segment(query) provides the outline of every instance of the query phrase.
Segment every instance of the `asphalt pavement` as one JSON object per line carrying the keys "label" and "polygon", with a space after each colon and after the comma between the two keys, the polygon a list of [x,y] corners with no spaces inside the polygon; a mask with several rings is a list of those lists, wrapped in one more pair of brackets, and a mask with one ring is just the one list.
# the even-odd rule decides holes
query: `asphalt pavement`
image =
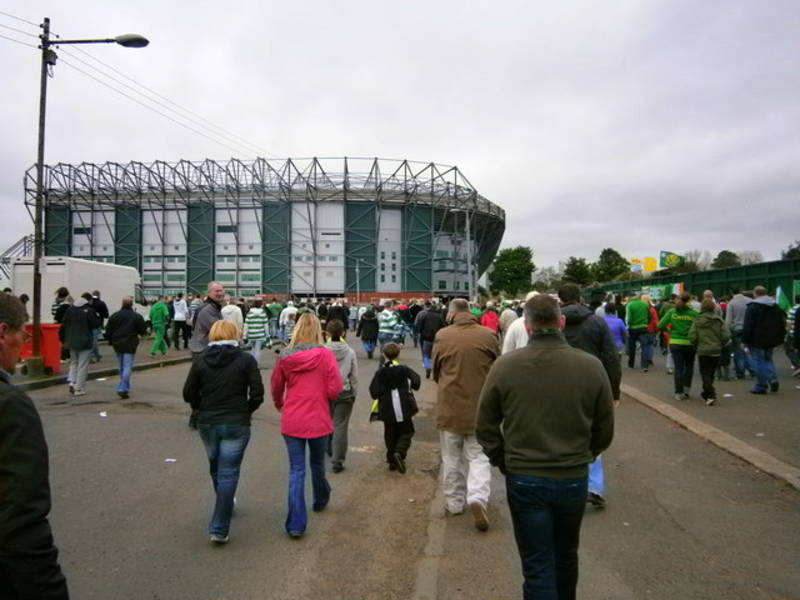
{"label": "asphalt pavement", "polygon": [[[299,541],[285,536],[287,462],[277,414],[268,398],[255,416],[251,441],[244,462],[230,544],[214,548],[205,535],[213,500],[205,455],[197,434],[186,427],[188,411],[179,394],[189,365],[165,366],[135,373],[129,402],[115,397],[116,376],[90,380],[87,395],[76,400],[61,385],[30,392],[41,412],[51,453],[52,522],[64,569],[74,598],[221,599],[419,599],[520,598],[522,579],[500,473],[494,473],[489,532],[476,532],[469,515],[444,516],[438,491],[438,439],[432,420],[436,384],[426,380],[418,397],[422,406],[405,476],[387,471],[383,462],[381,425],[367,421],[370,402],[366,389],[375,366],[356,345],[360,359],[360,387],[350,429],[350,448],[344,473],[328,475],[333,487],[332,502],[324,513],[311,513],[308,533]],[[703,440],[627,396],[618,410],[615,441],[605,456],[609,506],[602,510],[587,508],[582,535],[580,597],[598,599],[681,598],[800,599],[800,549],[800,491]],[[783,385],[780,395],[760,397],[751,405],[737,402],[743,382],[731,383],[735,400],[721,400],[719,406],[705,407],[697,399],[681,405],[741,435],[735,424],[754,418],[727,414],[762,409],[775,421],[790,420],[794,413],[778,414],[777,405],[791,408],[793,385]],[[641,386],[668,398],[650,385],[668,386],[669,377],[655,370],[642,374],[623,368],[624,383]],[[776,427],[748,440],[793,460]],[[418,351],[408,347],[400,358],[422,373]],[[268,379],[275,354],[266,351],[262,357],[263,376]]]}

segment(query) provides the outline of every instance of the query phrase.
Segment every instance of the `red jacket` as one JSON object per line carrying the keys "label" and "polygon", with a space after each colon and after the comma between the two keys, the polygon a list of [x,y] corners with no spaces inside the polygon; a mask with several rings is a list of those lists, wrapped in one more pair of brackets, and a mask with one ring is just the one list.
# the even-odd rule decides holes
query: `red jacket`
{"label": "red jacket", "polygon": [[499,318],[496,312],[492,310],[487,310],[483,315],[481,319],[481,324],[486,327],[487,327],[496,333],[499,332]]}
{"label": "red jacket", "polygon": [[281,412],[281,434],[302,438],[316,438],[331,434],[334,430],[329,407],[342,390],[343,386],[337,362],[331,350],[323,347],[300,344],[285,349],[275,366],[270,381],[272,397],[275,405]]}
{"label": "red jacket", "polygon": [[658,333],[659,330],[658,327],[659,320],[657,312],[654,307],[650,306],[650,320],[648,324],[648,333]]}

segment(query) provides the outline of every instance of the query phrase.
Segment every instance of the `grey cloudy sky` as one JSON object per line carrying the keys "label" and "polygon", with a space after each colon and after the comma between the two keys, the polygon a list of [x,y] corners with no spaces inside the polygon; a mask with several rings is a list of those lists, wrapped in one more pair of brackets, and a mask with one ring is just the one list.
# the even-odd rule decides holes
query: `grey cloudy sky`
{"label": "grey cloudy sky", "polygon": [[[142,51],[96,45],[84,49],[128,76],[257,145],[266,156],[377,156],[457,164],[476,188],[508,212],[504,246],[531,245],[538,266],[554,265],[571,254],[595,260],[601,249],[610,245],[629,257],[656,255],[659,250],[759,250],[770,260],[800,234],[800,5],[795,0],[556,2],[421,1],[191,2],[182,0],[48,1],[2,1],[0,9],[38,24],[45,15],[62,38],[103,37],[134,31],[148,36],[152,44]],[[181,128],[68,67],[89,58],[65,46],[48,89],[47,163],[253,158],[256,150],[231,149]],[[2,145],[0,149],[0,251],[33,229],[23,205],[22,176],[36,158],[39,52],[0,38]],[[0,24],[38,34],[36,28],[0,14]],[[35,45],[37,40],[0,26],[0,33]]]}

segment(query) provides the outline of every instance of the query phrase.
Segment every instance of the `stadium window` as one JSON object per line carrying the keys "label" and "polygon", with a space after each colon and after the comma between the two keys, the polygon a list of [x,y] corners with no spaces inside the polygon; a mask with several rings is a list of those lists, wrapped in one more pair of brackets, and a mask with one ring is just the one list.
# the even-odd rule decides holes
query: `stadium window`
{"label": "stadium window", "polygon": [[456,280],[454,284],[454,288],[455,290],[459,290],[460,288],[460,282]]}
{"label": "stadium window", "polygon": [[438,282],[438,288],[439,290],[443,290],[447,289],[447,285],[446,281],[440,280]]}
{"label": "stadium window", "polygon": [[330,256],[329,259],[330,262],[338,262],[338,257],[336,256]]}
{"label": "stadium window", "polygon": [[179,246],[177,245],[175,245],[174,248],[174,250],[178,251],[179,250]]}
{"label": "stadium window", "polygon": [[381,251],[380,254],[381,261],[385,259],[385,251]]}
{"label": "stadium window", "polygon": [[91,227],[74,227],[73,232],[74,235],[87,235],[91,234]]}
{"label": "stadium window", "polygon": [[381,263],[380,268],[381,271],[385,271],[385,263]]}
{"label": "stadium window", "polygon": [[396,275],[392,274],[394,275],[391,275],[391,281],[392,283],[396,283]]}
{"label": "stadium window", "polygon": [[391,268],[392,271],[396,271],[397,270],[396,265],[396,263],[392,263]]}
{"label": "stadium window", "polygon": [[382,274],[380,277],[380,282],[383,283],[385,282],[385,275]]}
{"label": "stadium window", "polygon": [[393,251],[391,253],[391,258],[392,260],[396,260],[396,253],[397,252]]}
{"label": "stadium window", "polygon": [[235,225],[218,225],[217,228],[217,233],[237,233],[237,226]]}

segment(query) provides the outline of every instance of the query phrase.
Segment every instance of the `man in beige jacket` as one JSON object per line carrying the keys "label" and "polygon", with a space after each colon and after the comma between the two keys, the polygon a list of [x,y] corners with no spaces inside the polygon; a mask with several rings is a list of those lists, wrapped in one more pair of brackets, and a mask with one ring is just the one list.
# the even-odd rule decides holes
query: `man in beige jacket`
{"label": "man in beige jacket", "polygon": [[442,477],[446,510],[452,514],[460,514],[468,504],[478,530],[485,531],[488,527],[487,508],[490,493],[491,471],[489,461],[477,441],[475,435],[476,412],[483,383],[494,361],[501,354],[497,338],[489,328],[479,325],[477,319],[470,311],[466,299],[456,299],[450,303],[448,319],[452,324],[436,333],[432,354],[433,379],[438,383],[436,425],[439,430],[442,459]]}

